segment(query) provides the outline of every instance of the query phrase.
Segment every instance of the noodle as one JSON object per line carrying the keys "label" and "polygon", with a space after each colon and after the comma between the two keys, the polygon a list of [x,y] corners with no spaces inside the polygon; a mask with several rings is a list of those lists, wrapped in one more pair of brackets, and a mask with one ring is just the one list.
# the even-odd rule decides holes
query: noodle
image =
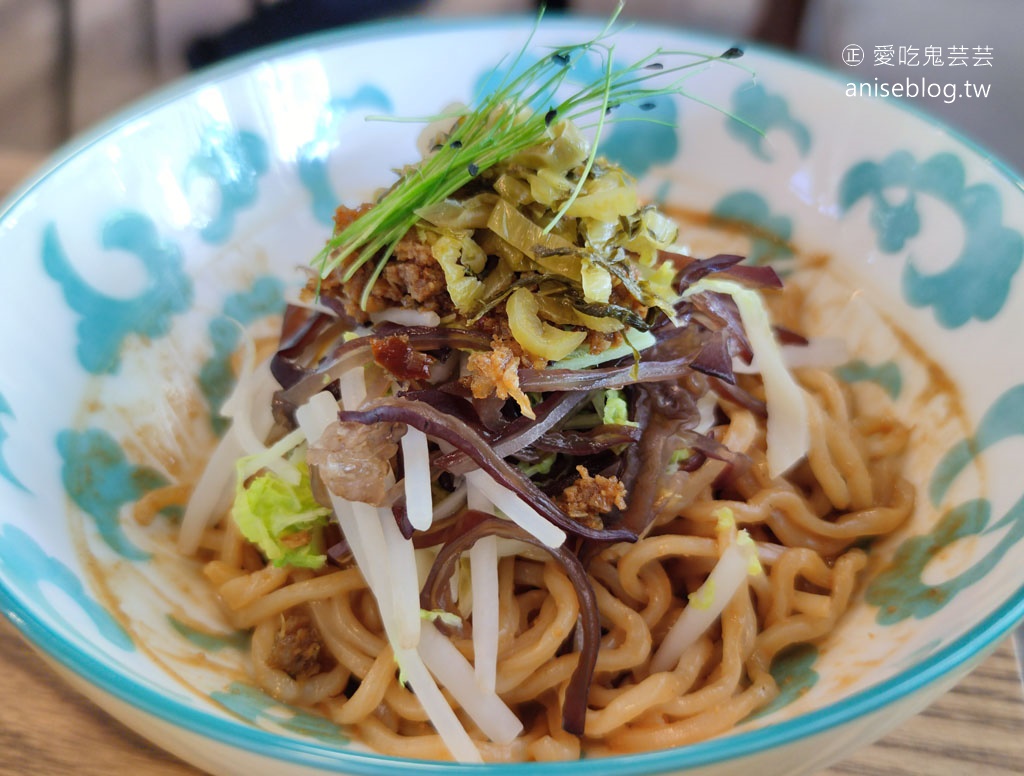
{"label": "noodle", "polygon": [[[573,586],[558,565],[521,556],[504,557],[499,564],[498,619],[499,641],[497,692],[528,724],[528,731],[503,750],[475,734],[487,760],[552,760],[579,756],[580,746],[604,752],[633,752],[686,744],[728,730],[778,693],[768,669],[774,657],[791,645],[812,641],[828,633],[849,603],[867,556],[852,547],[863,538],[890,532],[907,518],[914,499],[909,485],[894,473],[907,436],[900,425],[858,413],[835,378],[807,369],[801,379],[812,392],[812,445],[806,461],[788,480],[767,481],[762,469],[764,430],[752,412],[726,404],[725,439],[754,458],[754,469],[734,485],[740,492],[724,494],[712,484],[721,466],[712,460],[686,476],[671,503],[678,512],[635,543],[612,543],[590,562],[590,576],[604,628],[583,739],[567,735],[558,722],[559,695],[576,667],[577,653],[563,649],[574,633],[580,610]],[[447,749],[430,728],[415,695],[398,683],[395,663],[374,600],[357,568],[329,568],[313,573],[274,567],[247,568],[236,530],[226,523],[221,548],[208,559],[206,570],[233,625],[253,628],[252,653],[255,681],[267,692],[285,702],[319,707],[336,723],[350,727],[371,747],[395,756],[447,759]],[[716,629],[689,646],[673,671],[648,673],[651,654],[687,598],[719,557],[724,543],[714,524],[723,507],[731,511],[737,525],[768,532],[787,546],[731,598]],[[330,668],[297,680],[270,662],[272,647],[286,612],[304,609],[310,613]],[[472,660],[472,641],[458,637],[455,643]]]}
{"label": "noodle", "polygon": [[149,525],[160,511],[171,506],[179,506],[187,500],[189,493],[188,486],[179,484],[160,487],[147,492],[133,505],[133,519],[141,525]]}

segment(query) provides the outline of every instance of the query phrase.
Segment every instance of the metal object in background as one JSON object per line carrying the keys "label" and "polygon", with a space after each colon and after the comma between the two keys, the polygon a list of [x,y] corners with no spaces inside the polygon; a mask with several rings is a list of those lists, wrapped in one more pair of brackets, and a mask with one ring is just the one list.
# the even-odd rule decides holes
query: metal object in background
{"label": "metal object in background", "polygon": [[[54,0],[57,16],[56,30],[57,48],[53,75],[55,107],[54,116],[55,143],[62,143],[71,137],[74,126],[74,81],[76,52],[75,29],[75,0]],[[155,70],[157,62],[156,39],[156,13],[155,0],[141,0],[140,14],[143,27],[143,43],[149,66]]]}
{"label": "metal object in background", "polygon": [[185,54],[189,67],[197,69],[252,49],[314,32],[385,17],[409,11],[422,4],[423,0],[377,0],[371,3],[364,0],[280,0],[274,3],[267,3],[255,0],[252,4],[253,12],[250,18],[215,35],[199,37],[190,43]]}

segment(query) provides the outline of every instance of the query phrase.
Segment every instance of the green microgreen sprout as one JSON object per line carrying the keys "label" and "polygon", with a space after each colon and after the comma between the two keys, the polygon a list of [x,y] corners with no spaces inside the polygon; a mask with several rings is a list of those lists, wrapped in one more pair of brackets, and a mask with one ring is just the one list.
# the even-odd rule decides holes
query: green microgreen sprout
{"label": "green microgreen sprout", "polygon": [[[331,237],[312,262],[323,279],[341,266],[341,281],[348,282],[366,263],[376,258],[375,266],[363,289],[361,303],[365,308],[372,287],[394,252],[395,246],[418,221],[420,208],[442,201],[497,164],[545,140],[554,121],[577,121],[596,114],[595,135],[583,172],[567,200],[545,227],[547,233],[557,224],[579,194],[595,161],[601,133],[613,109],[624,104],[638,104],[641,110],[650,110],[656,96],[681,95],[705,103],[685,90],[688,77],[718,61],[732,63],[742,53],[734,47],[719,55],[660,48],[624,68],[612,67],[614,26],[624,6],[621,1],[600,33],[585,42],[562,46],[513,77],[526,55],[544,16],[542,9],[530,34],[496,88],[479,98],[477,105],[416,121],[452,120],[447,136],[423,161],[407,169],[402,176],[373,207]],[[603,58],[603,75],[560,101],[545,112],[532,110],[529,106],[552,100],[556,90],[565,85],[575,63],[593,51]],[[392,117],[377,116],[379,120],[397,120]]]}

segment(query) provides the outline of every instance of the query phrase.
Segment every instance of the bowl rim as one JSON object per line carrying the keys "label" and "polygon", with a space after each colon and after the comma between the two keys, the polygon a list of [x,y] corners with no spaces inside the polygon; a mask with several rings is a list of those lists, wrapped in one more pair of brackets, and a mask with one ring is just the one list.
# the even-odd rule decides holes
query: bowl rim
{"label": "bowl rim", "polygon": [[[101,691],[165,723],[206,738],[289,764],[369,776],[394,773],[446,773],[455,768],[466,775],[489,773],[495,764],[476,765],[393,757],[376,753],[347,750],[258,728],[242,720],[196,708],[149,685],[124,679],[113,663],[80,649],[72,639],[46,621],[0,579],[0,610],[34,649]],[[601,758],[624,776],[711,765],[747,757],[811,737],[863,718],[934,684],[987,655],[1024,617],[1024,584],[975,627],[935,653],[882,682],[815,711],[749,731],[722,736],[676,748]],[[185,75],[139,99],[62,145],[19,187],[0,202],[0,226],[42,184],[75,157],[177,99],[245,71],[264,61],[400,35],[427,37],[445,32],[518,27],[526,31],[537,21],[533,14],[501,14],[448,18],[395,18],[315,33],[257,49]],[[892,98],[868,98],[889,103],[889,110],[908,115],[941,131],[947,138],[993,168],[995,173],[1023,193],[1024,183],[1010,164],[914,104]],[[761,44],[743,43],[744,49],[827,81],[842,82],[842,74],[785,51]],[[566,762],[501,764],[502,771],[512,776],[567,775],[594,763],[586,759]],[[733,44],[724,37],[678,26],[631,20],[630,31],[681,35],[726,49]],[[588,14],[547,14],[545,28],[588,28],[605,19]]]}

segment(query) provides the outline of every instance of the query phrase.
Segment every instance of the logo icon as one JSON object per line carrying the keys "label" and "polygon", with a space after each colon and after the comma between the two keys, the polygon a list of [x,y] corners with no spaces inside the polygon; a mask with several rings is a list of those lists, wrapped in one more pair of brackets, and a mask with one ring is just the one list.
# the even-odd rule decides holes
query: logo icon
{"label": "logo icon", "polygon": [[842,50],[842,61],[848,66],[858,66],[864,59],[864,51],[861,46],[854,44],[849,44]]}

